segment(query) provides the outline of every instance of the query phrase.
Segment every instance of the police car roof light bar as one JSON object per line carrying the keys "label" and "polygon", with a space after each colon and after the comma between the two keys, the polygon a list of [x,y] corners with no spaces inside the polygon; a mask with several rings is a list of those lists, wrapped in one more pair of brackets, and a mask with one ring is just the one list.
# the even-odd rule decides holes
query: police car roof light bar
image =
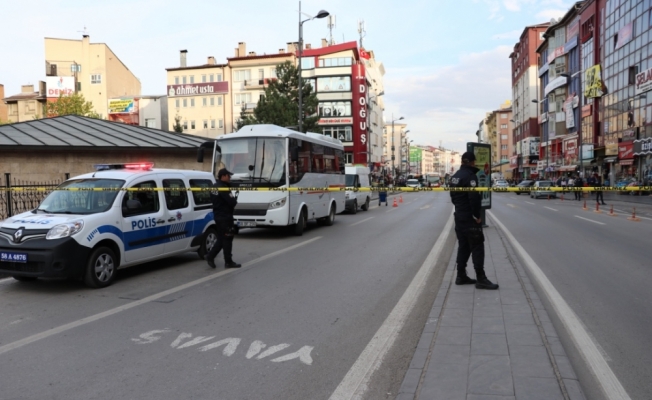
{"label": "police car roof light bar", "polygon": [[151,170],[155,164],[152,162],[141,162],[139,163],[119,163],[97,164],[94,165],[96,171],[117,170],[123,169],[138,170]]}

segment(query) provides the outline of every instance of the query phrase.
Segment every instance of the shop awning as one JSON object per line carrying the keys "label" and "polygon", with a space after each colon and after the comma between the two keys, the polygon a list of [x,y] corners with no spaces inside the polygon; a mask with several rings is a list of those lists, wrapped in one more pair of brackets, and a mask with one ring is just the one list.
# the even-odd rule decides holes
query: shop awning
{"label": "shop awning", "polygon": [[603,162],[606,163],[615,163],[617,159],[617,157],[607,157],[605,158],[604,158]]}
{"label": "shop awning", "polygon": [[620,160],[619,163],[622,167],[623,166],[633,165],[634,161],[633,159],[628,159],[624,160]]}
{"label": "shop awning", "polygon": [[565,166],[560,166],[558,170],[561,171],[575,171],[577,167],[576,165],[563,165]]}

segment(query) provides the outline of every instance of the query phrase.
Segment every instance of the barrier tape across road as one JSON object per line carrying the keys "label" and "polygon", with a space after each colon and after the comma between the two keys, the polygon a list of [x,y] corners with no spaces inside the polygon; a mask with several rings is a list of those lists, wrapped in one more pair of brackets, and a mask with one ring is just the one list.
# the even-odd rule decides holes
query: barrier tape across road
{"label": "barrier tape across road", "polygon": [[539,191],[540,192],[575,192],[579,191],[586,192],[605,191],[603,192],[615,191],[619,192],[630,191],[652,191],[652,186],[633,186],[630,187],[549,187],[537,189],[533,188],[520,188],[516,187],[500,188],[474,187],[439,187],[435,188],[429,187],[424,188],[402,187],[393,187],[395,188],[381,187],[355,188],[353,187],[289,187],[269,188],[241,187],[201,188],[197,187],[187,188],[70,188],[24,187],[0,187],[0,191],[26,192],[35,191],[95,191],[99,192],[122,191],[148,192],[153,191],[185,191],[198,192],[207,191],[211,192],[216,191],[267,191],[290,192],[310,192],[319,191],[340,192],[344,191],[365,192],[387,192],[391,191],[414,192],[450,192],[454,191],[503,192],[517,192],[526,193]]}

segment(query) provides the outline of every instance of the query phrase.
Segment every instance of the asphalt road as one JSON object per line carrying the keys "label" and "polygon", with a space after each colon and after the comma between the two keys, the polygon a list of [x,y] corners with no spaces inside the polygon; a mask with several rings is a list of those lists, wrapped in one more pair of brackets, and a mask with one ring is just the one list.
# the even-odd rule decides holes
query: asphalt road
{"label": "asphalt road", "polygon": [[539,266],[576,314],[600,347],[606,360],[632,399],[652,399],[652,347],[650,343],[652,328],[652,293],[649,288],[652,277],[652,264],[649,250],[652,231],[652,210],[648,207],[638,207],[640,222],[627,221],[633,206],[622,203],[614,205],[616,216],[609,216],[610,206],[604,207],[601,213],[596,213],[594,200],[588,198],[586,211],[582,209],[583,202],[577,201],[560,200],[531,199],[526,195],[517,196],[512,193],[493,194],[493,207],[491,211],[511,232]]}
{"label": "asphalt road", "polygon": [[[355,215],[337,215],[334,227],[321,227],[313,223],[301,238],[270,229],[243,230],[234,243],[234,258],[245,265],[241,270],[223,270],[223,260],[218,257],[218,269],[214,271],[192,254],[122,270],[114,286],[98,290],[87,289],[78,282],[53,279],[21,284],[10,279],[0,281],[0,399],[328,399],[389,315],[424,262],[453,210],[447,193],[404,193],[404,202],[397,208],[381,206]],[[410,360],[441,279],[449,255],[442,255],[441,263],[401,333],[401,339],[375,375],[366,398],[394,398]]]}

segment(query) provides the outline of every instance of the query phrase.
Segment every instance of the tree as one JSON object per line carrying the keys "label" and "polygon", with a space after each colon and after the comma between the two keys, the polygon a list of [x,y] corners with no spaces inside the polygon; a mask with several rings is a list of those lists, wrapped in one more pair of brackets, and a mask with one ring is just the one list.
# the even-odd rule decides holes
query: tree
{"label": "tree", "polygon": [[[247,115],[243,106],[237,125],[238,129],[245,125],[252,124],[274,124],[280,126],[298,126],[298,68],[290,62],[286,61],[276,67],[277,79],[270,80],[265,89],[265,94],[259,101],[252,115]],[[318,128],[317,123],[319,119],[317,114],[318,100],[311,84],[304,79],[302,83],[303,107],[303,131],[314,131]]]}
{"label": "tree", "polygon": [[12,123],[9,121],[3,121],[1,118],[0,120],[0,125],[7,125]]}
{"label": "tree", "polygon": [[92,102],[85,100],[84,96],[80,93],[73,93],[72,95],[66,96],[60,95],[56,101],[51,102],[47,102],[47,106],[46,113],[48,117],[52,117],[70,115],[77,115],[100,119],[100,115],[94,111]]}
{"label": "tree", "polygon": [[181,116],[178,115],[174,117],[175,123],[173,126],[173,130],[178,133],[182,133],[183,131],[183,127],[181,124]]}

